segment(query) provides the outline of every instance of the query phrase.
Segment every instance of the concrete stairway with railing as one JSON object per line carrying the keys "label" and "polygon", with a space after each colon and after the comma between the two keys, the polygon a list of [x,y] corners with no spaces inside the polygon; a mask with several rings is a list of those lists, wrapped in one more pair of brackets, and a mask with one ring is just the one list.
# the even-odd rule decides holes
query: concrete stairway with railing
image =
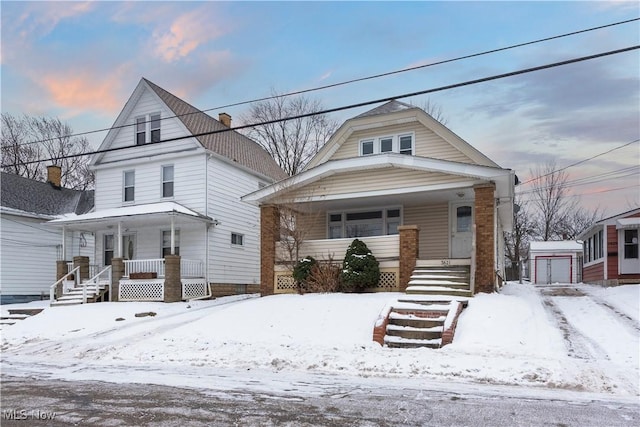
{"label": "concrete stairway with railing", "polygon": [[470,287],[470,273],[469,266],[417,267],[412,275],[405,294],[389,304],[381,314],[374,329],[374,340],[389,347],[396,348],[413,348],[420,347],[439,348],[451,342],[459,314],[467,304],[472,295]]}
{"label": "concrete stairway with railing", "polygon": [[[93,303],[102,300],[108,290],[108,282],[104,281],[99,281],[97,284],[86,281],[84,283],[65,289],[62,295],[50,303],[50,306],[61,306],[76,305],[86,303]],[[86,285],[86,301],[84,300],[85,292],[84,288]]]}

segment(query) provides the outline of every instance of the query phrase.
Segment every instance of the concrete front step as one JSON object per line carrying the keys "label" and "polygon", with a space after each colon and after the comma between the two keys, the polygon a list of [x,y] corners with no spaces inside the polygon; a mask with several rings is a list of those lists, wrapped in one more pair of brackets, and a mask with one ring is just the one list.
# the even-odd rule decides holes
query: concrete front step
{"label": "concrete front step", "polygon": [[417,339],[410,339],[394,336],[390,336],[386,335],[384,339],[385,345],[391,348],[418,348],[422,347],[433,348],[440,348],[442,341],[441,339],[429,339],[425,340]]}
{"label": "concrete front step", "polygon": [[30,317],[29,315],[21,314],[11,314],[4,316],[0,316],[0,320],[22,320],[28,317]]}
{"label": "concrete front step", "polygon": [[59,299],[55,301],[50,303],[50,307],[59,306],[82,305],[82,299],[73,299],[61,300]]}
{"label": "concrete front step", "polygon": [[414,272],[410,277],[411,280],[444,280],[454,282],[469,282],[469,275],[462,274],[458,275],[446,274],[440,274],[422,273]]}
{"label": "concrete front step", "polygon": [[433,317],[433,318],[417,316],[413,314],[404,314],[393,311],[389,314],[389,325],[406,326],[420,328],[443,327],[446,316]]}
{"label": "concrete front step", "polygon": [[421,295],[444,295],[453,296],[468,297],[472,297],[471,291],[467,289],[458,289],[450,287],[440,286],[411,286],[407,287],[406,292],[408,295],[412,295],[416,294]]}
{"label": "concrete front step", "polygon": [[30,316],[38,314],[44,310],[43,308],[24,308],[20,309],[8,309],[9,314],[25,314]]}
{"label": "concrete front step", "polygon": [[401,337],[407,339],[430,340],[441,339],[443,330],[443,325],[426,328],[394,325],[388,324],[386,330],[386,336],[390,336]]}
{"label": "concrete front step", "polygon": [[465,289],[469,290],[470,286],[469,282],[464,282],[460,281],[460,282],[444,280],[436,280],[428,279],[430,280],[415,279],[411,279],[408,284],[409,287],[414,286],[436,286],[452,288],[461,289]]}
{"label": "concrete front step", "polygon": [[467,307],[469,301],[472,297],[464,296],[433,295],[412,294],[414,295],[409,295],[397,298],[399,302],[408,303],[418,304],[426,306],[426,307],[447,304],[453,301],[458,301],[464,306],[462,307]]}

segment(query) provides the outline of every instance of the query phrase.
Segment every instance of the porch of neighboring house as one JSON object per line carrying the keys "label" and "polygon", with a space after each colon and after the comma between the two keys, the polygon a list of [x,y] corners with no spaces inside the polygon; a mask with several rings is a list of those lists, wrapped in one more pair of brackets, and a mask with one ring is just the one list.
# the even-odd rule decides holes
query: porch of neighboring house
{"label": "porch of neighboring house", "polygon": [[[297,292],[297,287],[292,275],[293,261],[309,255],[324,263],[330,258],[333,262],[341,264],[348,245],[357,237],[365,243],[380,264],[380,281],[371,291],[402,292],[420,294],[444,294],[467,297],[479,292],[493,292],[502,279],[495,252],[503,239],[496,239],[499,209],[494,194],[494,184],[482,184],[471,187],[435,192],[329,203],[321,202],[296,205],[299,226],[304,229],[304,237],[293,256],[291,239],[281,238],[280,205],[265,205],[261,206],[262,236],[261,295]],[[383,234],[370,236],[365,234]]]}
{"label": "porch of neighboring house", "polygon": [[[57,262],[57,281],[52,285],[50,298],[55,305],[104,301],[156,301],[173,302],[211,296],[207,277],[206,252],[209,227],[214,223],[211,219],[200,216],[183,207],[178,212],[175,206],[155,206],[156,210],[150,213],[151,208],[145,210],[138,207],[137,211],[147,213],[129,216],[126,208],[113,209],[112,215],[100,216],[98,212],[66,220],[51,221],[63,228],[63,258]],[[89,265],[89,257],[74,257],[72,262],[65,259],[64,236],[68,230],[79,228],[96,233],[96,265]]]}

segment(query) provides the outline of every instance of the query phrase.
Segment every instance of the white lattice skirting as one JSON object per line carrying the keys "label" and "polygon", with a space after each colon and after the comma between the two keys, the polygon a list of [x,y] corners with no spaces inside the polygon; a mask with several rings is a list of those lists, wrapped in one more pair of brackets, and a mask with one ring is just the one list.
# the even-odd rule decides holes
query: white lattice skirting
{"label": "white lattice skirting", "polygon": [[[399,271],[394,268],[383,268],[380,273],[380,280],[378,286],[371,289],[375,291],[382,292],[396,291],[398,289]],[[275,283],[275,293],[290,293],[296,291],[297,289],[295,281],[290,272],[276,272]]]}
{"label": "white lattice skirting", "polygon": [[194,298],[203,297],[207,295],[207,284],[206,279],[202,278],[190,279],[185,279],[181,279],[182,285],[182,299],[186,300]]}
{"label": "white lattice skirting", "polygon": [[164,279],[155,279],[151,280],[120,280],[118,297],[119,301],[164,301]]}

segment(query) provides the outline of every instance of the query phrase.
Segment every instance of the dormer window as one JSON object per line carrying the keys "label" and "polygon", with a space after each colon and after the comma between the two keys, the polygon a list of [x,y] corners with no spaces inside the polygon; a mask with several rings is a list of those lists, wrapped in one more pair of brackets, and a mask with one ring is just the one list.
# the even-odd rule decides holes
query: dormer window
{"label": "dormer window", "polygon": [[415,155],[414,140],[414,136],[412,132],[407,134],[403,134],[366,139],[360,140],[360,155],[362,156],[385,153],[397,153],[411,155]]}
{"label": "dormer window", "polygon": [[161,142],[161,113],[153,113],[153,114],[142,116],[136,118],[136,133],[135,137],[136,145],[143,145],[147,143]]}

